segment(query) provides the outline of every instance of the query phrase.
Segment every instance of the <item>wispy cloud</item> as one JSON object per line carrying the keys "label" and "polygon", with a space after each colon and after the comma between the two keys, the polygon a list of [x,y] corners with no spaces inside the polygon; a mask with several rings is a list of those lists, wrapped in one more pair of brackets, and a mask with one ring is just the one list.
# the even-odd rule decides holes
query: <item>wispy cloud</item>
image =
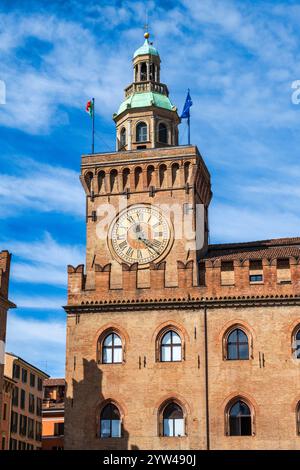
{"label": "wispy cloud", "polygon": [[20,356],[31,363],[52,375],[64,376],[65,337],[65,323],[62,321],[48,321],[38,320],[34,318],[23,318],[19,315],[11,312],[8,318],[7,339],[6,350]]}
{"label": "wispy cloud", "polygon": [[12,252],[17,259],[12,265],[11,276],[14,281],[38,284],[45,284],[57,286],[65,286],[67,281],[67,274],[66,270],[68,264],[77,265],[83,263],[84,259],[84,247],[77,245],[59,244],[50,234],[46,232],[44,238],[36,241],[6,241],[2,243]]}
{"label": "wispy cloud", "polygon": [[15,295],[13,299],[18,308],[30,309],[35,310],[57,310],[66,304],[66,296],[56,297],[51,296],[47,295],[43,296],[34,295],[28,296],[24,295]]}
{"label": "wispy cloud", "polygon": [[7,174],[4,173],[0,174],[0,218],[6,218],[12,215],[17,216],[18,214],[28,210],[43,212],[55,212],[66,213],[76,216],[83,216],[85,211],[84,198],[84,193],[79,182],[78,173],[72,170],[53,165],[44,164],[25,157],[15,156],[15,175]]}

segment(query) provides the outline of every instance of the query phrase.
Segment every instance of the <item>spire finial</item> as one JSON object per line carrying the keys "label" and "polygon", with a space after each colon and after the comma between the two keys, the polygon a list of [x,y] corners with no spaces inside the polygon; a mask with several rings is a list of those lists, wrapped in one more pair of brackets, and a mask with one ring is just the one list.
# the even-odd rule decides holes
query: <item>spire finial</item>
{"label": "spire finial", "polygon": [[147,40],[149,39],[150,35],[149,31],[148,14],[148,7],[146,10],[146,22],[144,26],[144,30],[145,30],[144,34],[144,38]]}

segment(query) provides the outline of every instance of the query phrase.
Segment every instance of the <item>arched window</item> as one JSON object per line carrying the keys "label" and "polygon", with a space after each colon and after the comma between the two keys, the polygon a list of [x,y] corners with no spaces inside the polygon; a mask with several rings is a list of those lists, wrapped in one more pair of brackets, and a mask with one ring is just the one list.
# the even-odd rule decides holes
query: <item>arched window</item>
{"label": "arched window", "polygon": [[136,167],[135,170],[134,174],[135,186],[136,189],[141,188],[142,178],[142,168],[140,167]]}
{"label": "arched window", "polygon": [[115,189],[116,191],[118,173],[115,169],[110,172],[110,190],[112,193]]}
{"label": "arched window", "polygon": [[249,407],[243,400],[238,400],[234,403],[233,403],[229,409],[228,416],[229,414],[229,436],[248,436],[252,435],[252,421],[251,412]]}
{"label": "arched window", "polygon": [[300,436],[300,401],[299,401],[296,408],[296,425],[297,427],[296,426],[297,435]]}
{"label": "arched window", "polygon": [[110,403],[105,406],[101,412],[100,419],[100,434],[101,438],[121,437],[121,420],[119,410],[114,404]]}
{"label": "arched window", "polygon": [[164,334],[161,340],[160,351],[160,358],[161,362],[174,362],[181,361],[182,357],[182,350],[181,339],[179,335],[174,331],[170,330]]}
{"label": "arched window", "polygon": [[84,177],[85,181],[89,191],[91,191],[93,188],[92,189],[93,173],[91,172],[87,172]]}
{"label": "arched window", "polygon": [[105,337],[103,341],[102,354],[102,362],[105,363],[122,363],[122,342],[120,336],[114,332],[111,332]]}
{"label": "arched window", "polygon": [[126,167],[123,171],[122,176],[123,189],[124,191],[129,183],[129,180],[130,170],[127,168]]}
{"label": "arched window", "polygon": [[293,350],[294,358],[296,359],[300,359],[300,326],[296,326],[298,327],[296,328],[293,336]]}
{"label": "arched window", "polygon": [[168,131],[167,127],[164,123],[160,123],[159,125],[158,134],[158,139],[160,143],[168,143]]}
{"label": "arched window", "polygon": [[177,185],[179,181],[178,182],[179,176],[179,165],[178,163],[174,163],[172,166],[172,186],[173,186]]}
{"label": "arched window", "polygon": [[161,164],[159,168],[159,181],[160,187],[164,187],[166,184],[166,176],[167,168],[165,164]]}
{"label": "arched window", "polygon": [[146,81],[147,79],[147,66],[145,62],[144,61],[141,65],[141,81]]}
{"label": "arched window", "polygon": [[176,403],[173,402],[168,404],[165,408],[163,412],[163,436],[176,437],[183,436],[185,435],[184,424],[184,418],[182,408]]}
{"label": "arched window", "polygon": [[154,166],[151,165],[147,167],[147,186],[149,187],[154,184],[153,180],[155,172]]}
{"label": "arched window", "polygon": [[139,142],[143,142],[147,141],[147,125],[145,122],[141,122],[137,124],[136,129],[136,141]]}
{"label": "arched window", "polygon": [[121,149],[125,147],[126,145],[126,130],[124,126],[121,130],[120,135],[120,147]]}
{"label": "arched window", "polygon": [[190,162],[185,162],[184,165],[184,182],[187,183],[189,182],[190,174]]}
{"label": "arched window", "polygon": [[99,193],[105,190],[104,184],[105,180],[105,173],[104,171],[100,171],[98,174],[98,189]]}
{"label": "arched window", "polygon": [[248,338],[244,331],[238,328],[236,328],[230,332],[227,338],[227,360],[245,360],[249,359],[249,351]]}

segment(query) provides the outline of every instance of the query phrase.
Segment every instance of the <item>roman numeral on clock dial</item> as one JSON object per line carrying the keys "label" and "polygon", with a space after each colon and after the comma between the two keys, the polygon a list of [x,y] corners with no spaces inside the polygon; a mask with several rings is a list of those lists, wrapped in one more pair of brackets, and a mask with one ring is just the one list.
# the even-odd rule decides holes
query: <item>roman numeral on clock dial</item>
{"label": "roman numeral on clock dial", "polygon": [[129,264],[137,262],[140,264],[147,264],[162,257],[170,244],[170,237],[171,235],[169,223],[161,212],[154,206],[140,204],[132,207],[120,214],[112,225],[111,232],[111,246],[117,257]]}

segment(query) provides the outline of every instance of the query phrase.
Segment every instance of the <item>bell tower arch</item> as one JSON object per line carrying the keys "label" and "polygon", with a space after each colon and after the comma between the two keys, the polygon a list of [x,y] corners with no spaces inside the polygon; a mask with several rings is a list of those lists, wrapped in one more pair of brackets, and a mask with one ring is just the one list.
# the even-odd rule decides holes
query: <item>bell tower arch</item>
{"label": "bell tower arch", "polygon": [[144,35],[145,40],[142,46],[135,51],[133,58],[133,82],[125,88],[125,98],[118,110],[113,116],[116,126],[116,150],[121,151],[178,146],[178,125],[180,122],[176,107],[170,102],[168,87],[160,81],[160,68],[161,60],[158,51],[149,40],[150,35],[147,31]]}

